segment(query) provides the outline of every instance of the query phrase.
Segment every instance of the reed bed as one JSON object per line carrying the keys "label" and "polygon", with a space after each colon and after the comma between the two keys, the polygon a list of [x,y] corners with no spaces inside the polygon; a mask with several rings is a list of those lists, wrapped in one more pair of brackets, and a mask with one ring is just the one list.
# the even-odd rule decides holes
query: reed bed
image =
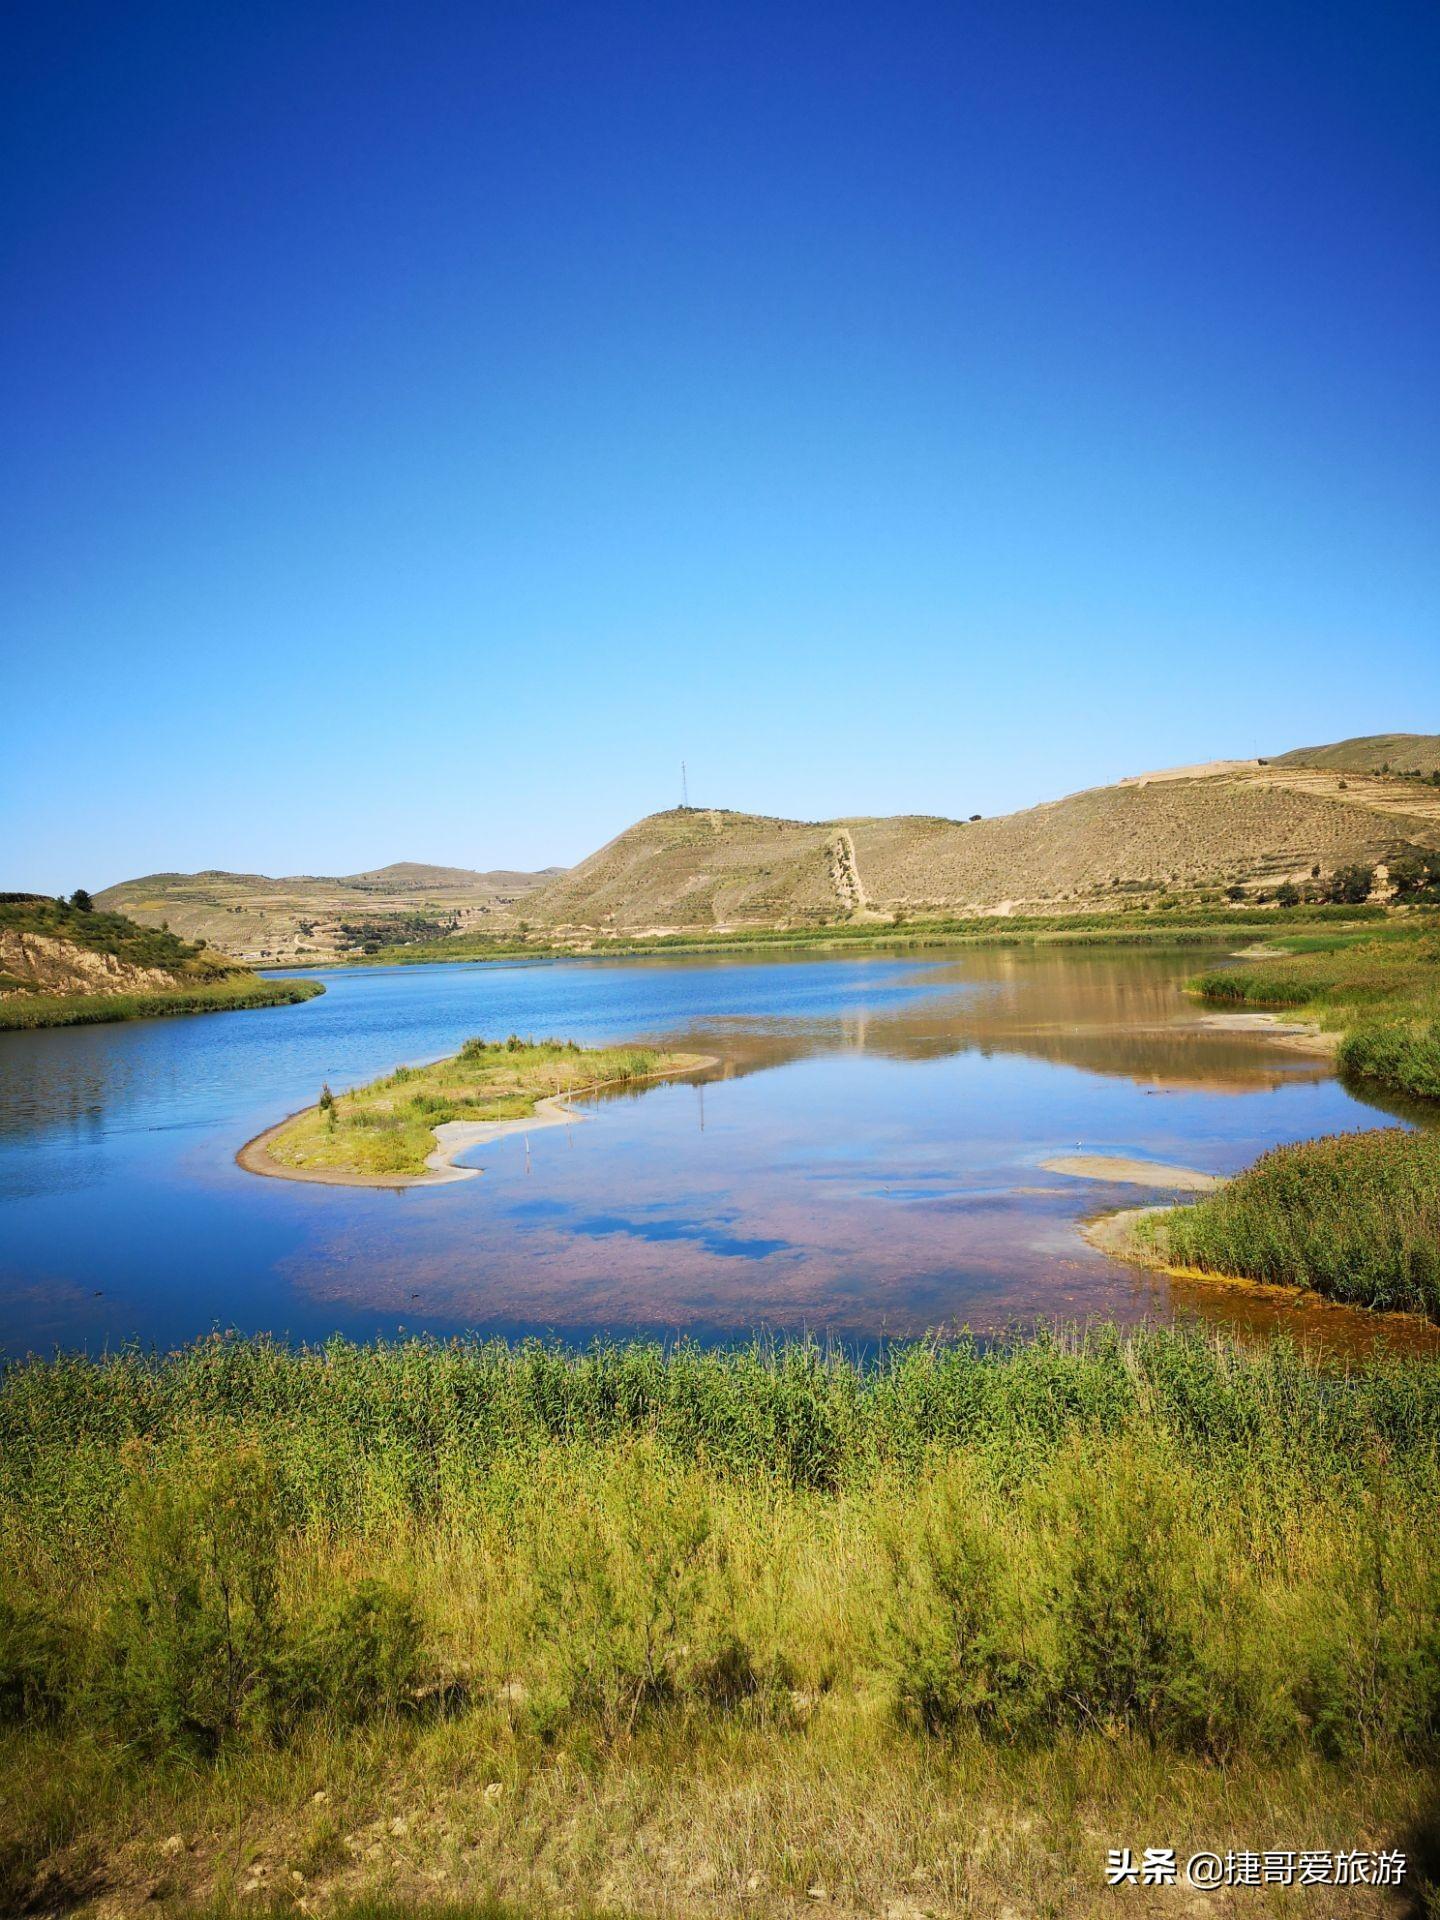
{"label": "reed bed", "polygon": [[56,1026],[95,1024],[142,1018],[261,1008],[298,1004],[325,991],[321,982],[305,979],[265,979],[242,973],[200,984],[148,992],[83,995],[14,994],[0,999],[0,1030],[25,1030]]}
{"label": "reed bed", "polygon": [[1164,1242],[1167,1257],[1177,1264],[1278,1285],[1308,1288],[1349,1304],[1440,1317],[1440,1135],[1390,1127],[1275,1148],[1216,1193],[1151,1220],[1150,1231]]}
{"label": "reed bed", "polygon": [[1191,981],[1191,989],[1209,1000],[1264,1007],[1297,1006],[1315,1012],[1326,1025],[1344,1029],[1337,1056],[1342,1073],[1420,1100],[1440,1100],[1440,941],[1427,918],[1411,928],[1389,928],[1386,937],[1334,946],[1300,940],[1290,958],[1213,969]]}
{"label": "reed bed", "polygon": [[[575,1824],[610,1806],[589,1844],[614,1866],[615,1908],[714,1911],[711,1893],[666,1889],[652,1877],[655,1810],[691,1782],[676,1858],[700,1849],[745,1910],[746,1859],[787,1899],[841,1875],[902,1876],[959,1816],[930,1802],[937,1769],[1005,1808],[1050,1805],[1148,1754],[1150,1789],[1204,1818],[1203,1777],[1320,1779],[1334,1807],[1363,1779],[1373,1807],[1403,1803],[1440,1748],[1440,1365],[1396,1358],[1353,1373],[1319,1365],[1284,1343],[1256,1349],[1190,1331],[1089,1329],[1010,1345],[917,1345],[866,1362],[806,1344],[730,1351],[428,1342],[301,1349],[221,1337],[171,1355],[60,1356],[13,1365],[0,1382],[0,1720],[0,1889],[14,1906],[78,1859],[120,1857],[146,1822],[278,1824],[295,1852],[295,1809],[325,1789],[304,1824],[305,1911],[399,1842],[361,1830],[397,1786],[454,1840],[486,1780],[515,1795],[506,1844],[475,1837],[499,1888],[536,1892],[526,1862],[547,1861],[574,1898],[587,1881]],[[860,1808],[878,1793],[894,1829],[871,1834]]]}

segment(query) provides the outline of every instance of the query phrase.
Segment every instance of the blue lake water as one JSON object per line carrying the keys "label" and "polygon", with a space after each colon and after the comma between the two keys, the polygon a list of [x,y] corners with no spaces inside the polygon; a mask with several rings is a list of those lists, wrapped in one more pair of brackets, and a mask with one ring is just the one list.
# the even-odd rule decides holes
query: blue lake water
{"label": "blue lake water", "polygon": [[[1204,1030],[1180,988],[1195,955],[985,948],[962,954],[423,966],[324,973],[326,995],[297,1007],[0,1036],[0,1351],[181,1341],[224,1326],[300,1339],[398,1332],[684,1333],[708,1340],[807,1330],[857,1341],[968,1325],[981,1333],[1042,1317],[1205,1315],[1262,1328],[1293,1323],[1284,1307],[1135,1272],[1091,1251],[1077,1231],[1086,1213],[1156,1196],[1043,1171],[1040,1161],[1078,1147],[1232,1172],[1274,1143],[1393,1121],[1340,1086],[1323,1062],[1257,1037]],[[509,1031],[596,1043],[635,1037],[713,1054],[719,1064],[700,1080],[592,1102],[576,1125],[506,1138],[473,1155],[484,1177],[430,1190],[384,1192],[257,1179],[234,1164],[244,1141],[318,1094]],[[1337,1309],[1309,1317],[1324,1338],[1363,1343],[1368,1323]]]}

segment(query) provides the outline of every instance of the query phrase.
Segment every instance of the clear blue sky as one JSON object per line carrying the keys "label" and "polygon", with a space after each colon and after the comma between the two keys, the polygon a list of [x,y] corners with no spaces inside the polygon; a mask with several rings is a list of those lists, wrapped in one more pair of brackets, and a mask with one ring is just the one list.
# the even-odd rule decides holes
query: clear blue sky
{"label": "clear blue sky", "polygon": [[790,814],[1001,811],[1147,767],[1440,721],[1440,8],[1362,0],[1072,0],[934,4],[514,4],[21,1],[6,8],[0,64],[0,626],[4,656],[3,886],[94,887],[160,867],[340,872],[406,857],[485,867],[570,862],[677,793],[683,755],[695,801]]}

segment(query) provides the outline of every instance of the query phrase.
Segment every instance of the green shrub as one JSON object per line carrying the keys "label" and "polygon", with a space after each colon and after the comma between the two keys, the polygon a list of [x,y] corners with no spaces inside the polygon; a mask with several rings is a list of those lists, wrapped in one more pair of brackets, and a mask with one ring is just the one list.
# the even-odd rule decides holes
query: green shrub
{"label": "green shrub", "polygon": [[1205,1649],[1221,1614],[1221,1592],[1205,1530],[1182,1499],[1188,1478],[1172,1461],[1162,1465],[1121,1445],[1099,1462],[1081,1460],[1059,1482],[1056,1503],[1056,1549],[1047,1595],[1056,1634],[1056,1692],[1064,1720],[1106,1731],[1140,1733],[1150,1742],[1194,1750],[1224,1750],[1238,1732],[1235,1714]]}
{"label": "green shrub", "polygon": [[1376,875],[1374,867],[1357,864],[1352,864],[1337,869],[1331,877],[1328,890],[1328,898],[1332,903],[1358,905],[1367,901],[1374,887]]}
{"label": "green shrub", "polygon": [[138,1745],[185,1747],[211,1755],[261,1704],[279,1627],[278,1576],[279,1527],[273,1474],[255,1448],[243,1447],[187,1459],[179,1471],[160,1459],[140,1460],[127,1483],[121,1542],[99,1635],[96,1689],[105,1716]]}
{"label": "green shrub", "polygon": [[748,1652],[736,1636],[725,1544],[716,1532],[708,1494],[701,1476],[676,1470],[645,1443],[610,1456],[601,1472],[584,1476],[578,1490],[568,1474],[560,1481],[542,1479],[517,1517],[517,1567],[524,1570],[525,1633],[537,1682],[530,1713],[542,1732],[578,1715],[592,1717],[608,1740],[630,1732],[656,1708],[689,1701],[733,1706],[757,1685]]}
{"label": "green shrub", "polygon": [[280,1568],[285,1542],[275,1469],[258,1449],[244,1443],[206,1453],[143,1456],[131,1448],[118,1547],[107,1576],[94,1653],[93,1697],[101,1718],[134,1745],[149,1750],[174,1748],[209,1757],[240,1733],[269,1740],[289,1738],[314,1713],[347,1726],[403,1704],[419,1673],[420,1624],[408,1600],[375,1579],[337,1585],[313,1604],[304,1594],[282,1605]]}
{"label": "green shrub", "polygon": [[73,1637],[66,1623],[44,1602],[31,1599],[15,1601],[0,1594],[0,1721],[32,1724],[57,1714],[69,1693],[74,1677]]}
{"label": "green shrub", "polygon": [[279,1737],[293,1734],[307,1715],[321,1714],[333,1725],[352,1726],[405,1704],[416,1690],[421,1671],[421,1621],[409,1599],[381,1581],[367,1579],[326,1595],[314,1609],[293,1620],[264,1672],[269,1729]]}
{"label": "green shrub", "polygon": [[1353,1552],[1338,1562],[1321,1614],[1311,1594],[1296,1622],[1297,1675],[1293,1685],[1293,1705],[1308,1740],[1334,1760],[1397,1749],[1420,1753],[1440,1747],[1440,1573],[1431,1544],[1403,1521],[1403,1497],[1379,1462],[1352,1535]]}
{"label": "green shrub", "polygon": [[934,1735],[971,1725],[988,1734],[1017,1739],[1033,1733],[1046,1717],[1052,1701],[1052,1683],[1035,1644],[1033,1628],[1027,1645],[1023,1608],[1007,1575],[1008,1560],[1001,1537],[981,1517],[973,1478],[954,1465],[927,1489],[910,1524],[886,1538],[890,1578],[882,1629],[882,1658],[890,1671],[896,1706],[903,1721]]}

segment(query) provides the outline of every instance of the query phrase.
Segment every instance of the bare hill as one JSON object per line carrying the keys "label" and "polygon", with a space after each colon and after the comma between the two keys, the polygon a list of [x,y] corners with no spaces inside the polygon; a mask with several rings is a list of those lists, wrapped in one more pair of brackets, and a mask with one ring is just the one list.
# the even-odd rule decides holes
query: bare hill
{"label": "bare hill", "polygon": [[165,926],[188,941],[202,940],[248,961],[280,963],[362,952],[369,948],[476,932],[512,913],[532,890],[553,881],[564,869],[552,868],[539,873],[485,871],[403,862],[349,876],[270,876],[219,871],[155,874],[114,885],[96,896],[97,905],[151,927]]}
{"label": "bare hill", "polygon": [[641,927],[652,921],[665,925],[767,924],[784,919],[833,919],[837,909],[837,890],[828,849],[839,833],[833,827],[722,810],[674,809],[642,820],[524,903],[524,915],[537,924]]}
{"label": "bare hill", "polygon": [[109,888],[96,904],[252,961],[289,962],[490,933],[514,936],[524,925],[564,936],[805,925],[928,914],[1094,911],[1142,899],[1240,886],[1256,897],[1350,864],[1379,865],[1405,847],[1440,849],[1440,785],[1429,770],[1440,763],[1440,737],[1395,733],[1298,750],[1266,760],[1221,760],[1142,774],[998,818],[962,821],[933,815],[803,822],[722,809],[679,808],[642,819],[571,870],[484,872],[404,861],[342,877],[204,873],[153,875]]}
{"label": "bare hill", "polygon": [[1430,777],[1440,773],[1440,735],[1396,733],[1357,737],[1329,745],[1295,749],[1272,759],[1268,764],[1281,767],[1313,767],[1337,771],[1379,774],[1409,774]]}
{"label": "bare hill", "polygon": [[336,884],[346,887],[375,888],[388,891],[421,889],[431,893],[448,891],[469,894],[477,892],[520,894],[564,872],[562,867],[550,867],[537,873],[503,870],[482,873],[467,869],[410,862],[396,862],[384,867],[344,877]]}
{"label": "bare hill", "polygon": [[1257,894],[1353,863],[1378,864],[1404,846],[1440,847],[1440,788],[1408,778],[1339,772],[1309,765],[1234,761],[1140,776],[995,819],[962,821],[922,816],[805,822],[711,809],[677,809],[645,818],[523,903],[532,924],[558,930],[650,931],[813,923],[896,914],[1092,910],[1144,897],[1239,885]]}

